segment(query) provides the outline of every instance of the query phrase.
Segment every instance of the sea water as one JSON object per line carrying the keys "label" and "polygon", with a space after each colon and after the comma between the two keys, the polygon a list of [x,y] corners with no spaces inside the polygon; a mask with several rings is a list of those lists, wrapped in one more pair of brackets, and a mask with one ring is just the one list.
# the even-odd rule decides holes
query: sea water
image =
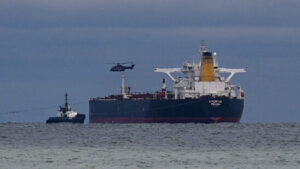
{"label": "sea water", "polygon": [[261,124],[224,123],[216,124],[196,124],[192,123],[186,124],[53,124],[31,123],[0,123],[0,169],[7,169],[30,168],[63,169],[70,168],[74,169],[119,168],[171,168],[201,168],[205,169],[218,168],[230,169],[281,168],[300,168],[300,124],[296,123]]}

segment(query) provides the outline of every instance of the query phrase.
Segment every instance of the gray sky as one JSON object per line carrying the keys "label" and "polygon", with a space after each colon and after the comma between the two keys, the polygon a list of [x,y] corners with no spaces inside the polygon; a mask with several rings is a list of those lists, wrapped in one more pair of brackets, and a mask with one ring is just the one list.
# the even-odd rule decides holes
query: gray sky
{"label": "gray sky", "polygon": [[[300,88],[299,68],[300,60],[300,1],[292,0],[255,0],[249,1],[233,0],[219,1],[215,0],[207,1],[193,0],[189,1],[169,0],[154,0],[150,1],[130,0],[99,1],[93,0],[64,0],[28,0],[24,1],[12,0],[0,0],[0,122],[12,121],[17,122],[44,122],[48,117],[57,113],[58,106],[63,102],[63,95],[65,91],[69,91],[71,103],[86,102],[72,107],[82,113],[88,113],[88,98],[102,96],[120,92],[120,75],[116,73],[110,73],[108,62],[127,61],[135,61],[136,69],[128,73],[128,84],[132,86],[133,91],[150,91],[159,90],[161,86],[161,79],[165,75],[152,72],[153,66],[162,67],[180,67],[184,61],[200,61],[198,50],[203,39],[211,50],[216,51],[219,55],[220,66],[231,68],[248,67],[248,73],[235,76],[233,81],[241,84],[246,92],[245,106],[242,122],[300,122],[299,94]],[[51,109],[13,114],[2,114],[11,111],[31,109],[42,107],[51,107]]]}

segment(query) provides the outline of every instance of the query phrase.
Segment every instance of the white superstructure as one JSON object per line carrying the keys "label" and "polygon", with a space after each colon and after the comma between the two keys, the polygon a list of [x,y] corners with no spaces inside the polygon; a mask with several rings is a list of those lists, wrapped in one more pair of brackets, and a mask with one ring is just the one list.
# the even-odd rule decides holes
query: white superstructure
{"label": "white superstructure", "polygon": [[65,104],[62,106],[60,106],[60,109],[57,115],[58,117],[62,117],[75,118],[78,114],[78,112],[73,111],[71,107],[69,106],[68,101],[68,95],[66,92],[65,97]]}
{"label": "white superstructure", "polygon": [[66,108],[68,109],[66,112],[60,111],[59,112],[57,115],[58,117],[62,117],[75,118],[78,114],[79,113],[72,110],[71,109],[70,107]]}
{"label": "white superstructure", "polygon": [[[181,99],[192,98],[196,99],[206,95],[219,96],[235,97],[243,99],[243,91],[240,85],[235,85],[231,83],[231,80],[234,75],[238,73],[242,73],[246,72],[246,69],[235,69],[219,68],[218,64],[216,60],[217,54],[209,51],[203,45],[201,49],[202,59],[200,63],[184,63],[183,68],[155,68],[154,71],[159,72],[165,73],[174,83],[174,91],[175,99]],[[171,74],[176,72],[183,73],[185,77],[177,79]],[[229,73],[229,77],[225,78],[220,75],[222,73]]]}

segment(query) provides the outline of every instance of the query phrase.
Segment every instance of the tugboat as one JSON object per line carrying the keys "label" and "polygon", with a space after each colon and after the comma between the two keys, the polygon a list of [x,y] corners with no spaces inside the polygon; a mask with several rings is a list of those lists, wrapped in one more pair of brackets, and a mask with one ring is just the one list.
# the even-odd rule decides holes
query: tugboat
{"label": "tugboat", "polygon": [[84,123],[85,118],[85,114],[79,114],[78,112],[72,111],[72,110],[68,103],[68,95],[66,92],[65,97],[65,104],[62,106],[60,106],[60,109],[57,117],[49,117],[49,119],[45,122],[48,123],[60,123],[64,122],[71,123]]}

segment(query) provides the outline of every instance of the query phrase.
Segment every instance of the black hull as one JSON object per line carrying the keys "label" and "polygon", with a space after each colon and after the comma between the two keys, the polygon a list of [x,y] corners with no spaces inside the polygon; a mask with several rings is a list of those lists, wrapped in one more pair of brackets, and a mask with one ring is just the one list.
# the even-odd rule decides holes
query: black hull
{"label": "black hull", "polygon": [[49,117],[49,119],[45,122],[48,123],[84,123],[85,117],[85,115],[83,114],[78,114],[77,116],[73,118],[63,117]]}
{"label": "black hull", "polygon": [[158,123],[162,122],[169,123],[190,123],[188,122],[202,123],[235,122],[239,122],[242,115],[244,104],[244,100],[242,99],[223,97],[217,97],[205,96],[198,99],[170,100],[156,100],[152,99],[146,100],[111,100],[91,99],[89,103],[89,117],[90,123]]}

